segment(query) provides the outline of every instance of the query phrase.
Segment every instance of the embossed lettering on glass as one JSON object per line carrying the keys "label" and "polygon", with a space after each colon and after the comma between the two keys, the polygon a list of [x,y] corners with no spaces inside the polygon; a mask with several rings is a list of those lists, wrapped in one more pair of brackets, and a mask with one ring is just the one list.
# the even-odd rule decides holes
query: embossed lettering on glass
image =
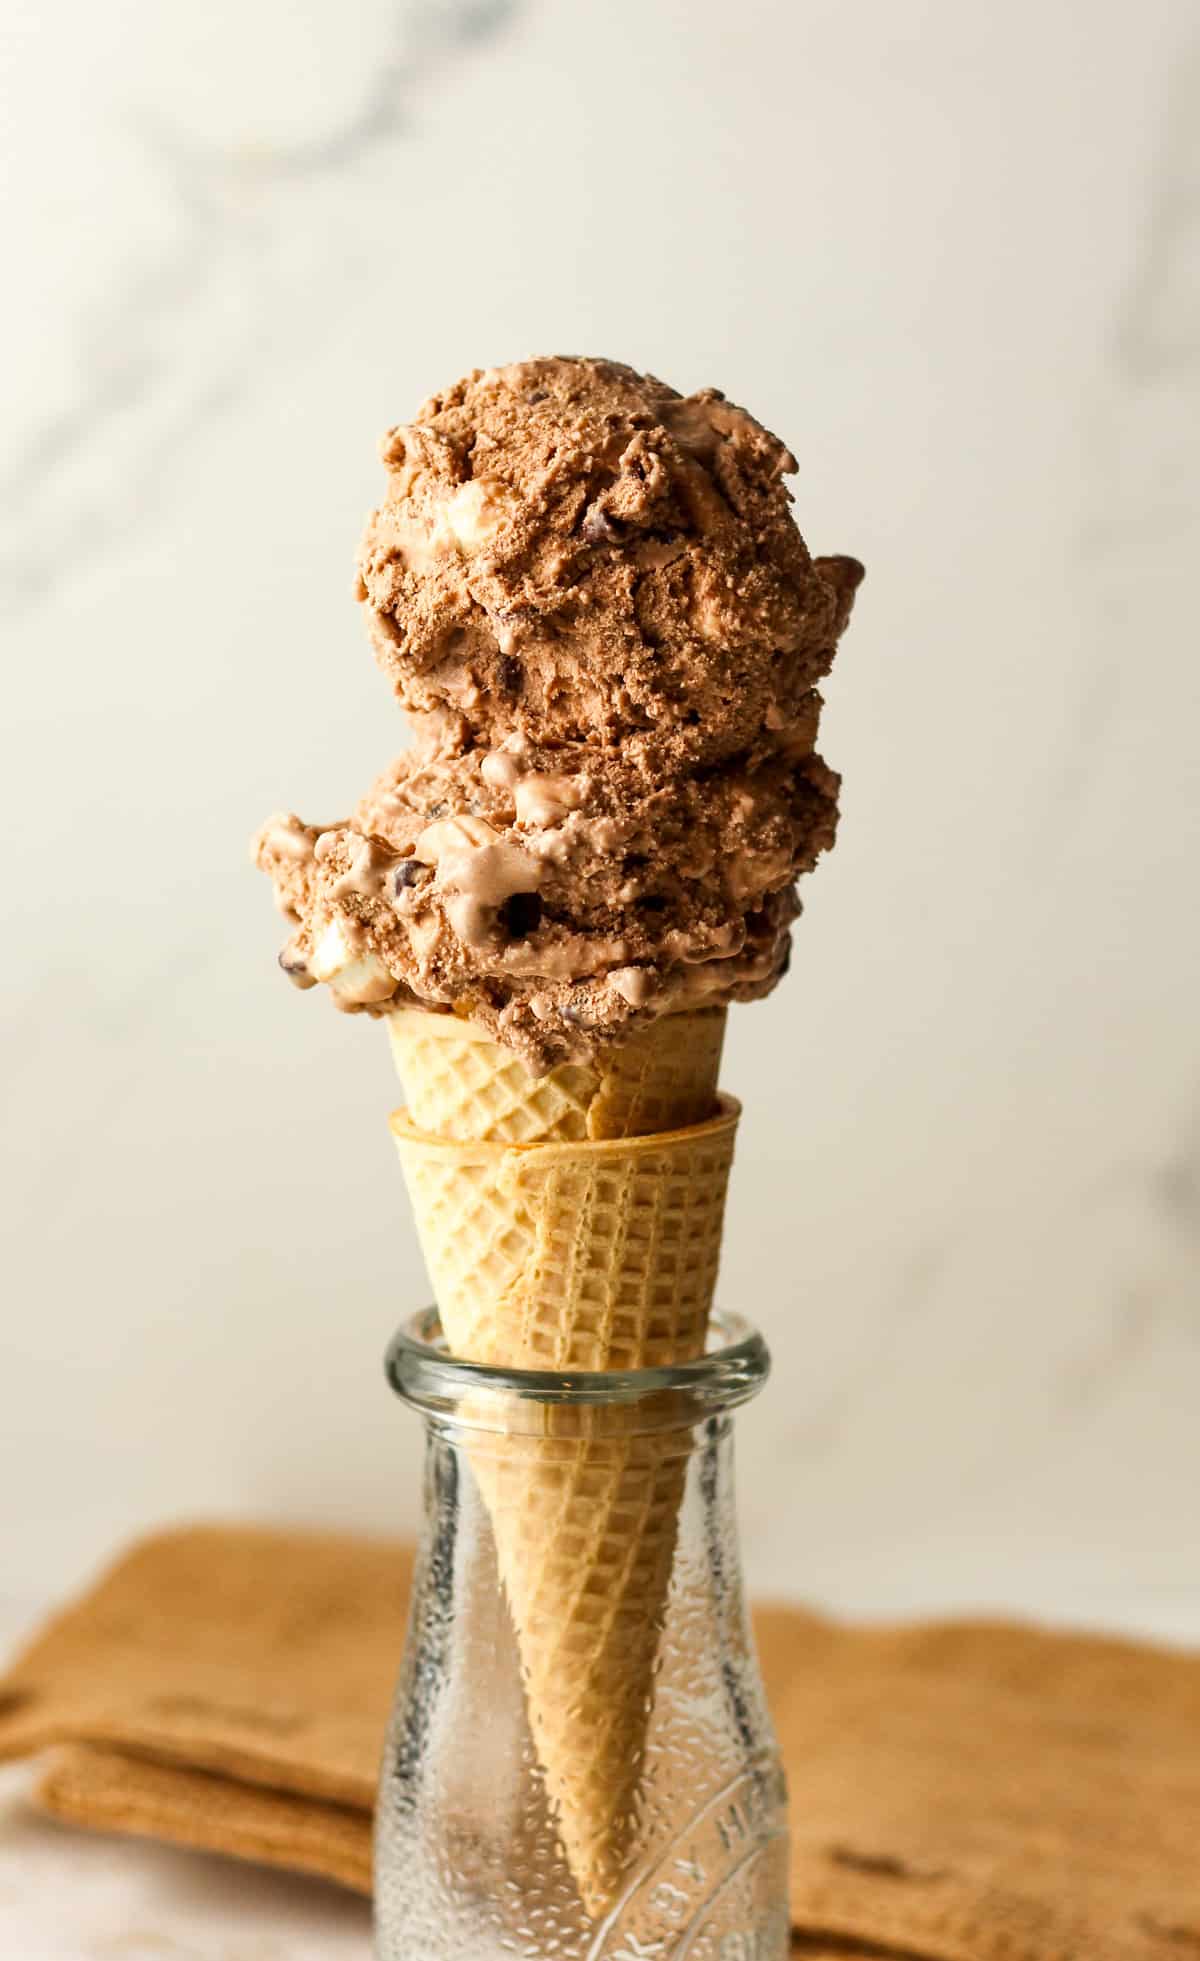
{"label": "embossed lettering on glass", "polygon": [[[376,1831],[376,1929],[380,1961],[551,1961],[783,1961],[788,1951],[786,1791],[745,1610],[734,1509],[731,1413],[761,1388],[770,1365],[762,1338],[734,1317],[716,1317],[709,1354],[692,1364],[635,1373],[567,1376],[511,1372],[450,1360],[432,1313],[414,1318],[389,1349],[390,1381],[426,1421],[426,1508],[405,1655],[383,1761]],[[589,1535],[588,1586],[569,1596],[575,1532]],[[596,1544],[616,1548],[605,1585],[596,1585]]]}

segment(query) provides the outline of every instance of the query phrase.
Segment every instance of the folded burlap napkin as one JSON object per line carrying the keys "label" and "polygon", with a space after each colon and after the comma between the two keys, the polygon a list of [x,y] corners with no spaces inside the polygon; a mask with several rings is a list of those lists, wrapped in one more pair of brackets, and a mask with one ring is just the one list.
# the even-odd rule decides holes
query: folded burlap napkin
{"label": "folded burlap napkin", "polygon": [[[798,1954],[916,1961],[1177,1961],[1200,1952],[1200,1658],[1118,1642],[984,1623],[861,1631],[789,1609],[761,1608],[755,1618],[760,1651],[792,1788],[791,1888]],[[370,1815],[381,1736],[400,1653],[412,1557],[404,1547],[349,1538],[206,1526],[164,1534],[134,1547],[81,1601],[51,1622],[0,1681],[0,1758],[55,1748],[36,1793],[44,1809],[79,1825],[144,1834],[317,1873],[365,1891],[370,1879]]]}

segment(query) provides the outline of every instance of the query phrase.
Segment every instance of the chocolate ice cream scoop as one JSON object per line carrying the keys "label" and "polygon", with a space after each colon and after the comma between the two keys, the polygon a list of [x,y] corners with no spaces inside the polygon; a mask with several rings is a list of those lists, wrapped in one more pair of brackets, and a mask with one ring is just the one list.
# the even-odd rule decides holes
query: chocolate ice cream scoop
{"label": "chocolate ice cream scoop", "polygon": [[386,499],[368,522],[360,553],[360,589],[377,658],[407,709],[451,708],[477,740],[493,744],[515,729],[539,743],[621,744],[664,772],[731,757],[806,716],[809,691],[831,663],[862,569],[851,559],[812,560],[793,520],[783,477],[798,466],[780,441],[714,390],[683,398],[663,383],[604,360],[547,358],[476,373],[426,404],[413,423],[392,429],[382,447],[389,474]]}
{"label": "chocolate ice cream scoop", "polygon": [[610,362],[558,358],[472,375],[385,439],[389,495],[369,522],[360,560],[361,589],[377,653],[416,726],[416,741],[369,791],[348,823],[319,828],[277,817],[262,830],[255,851],[294,927],[280,964],[301,987],[327,981],[340,1006],[381,1012],[414,1003],[467,1015],[518,1052],[535,1072],[595,1051],[663,1012],[765,995],[785,968],[797,879],[834,840],[838,780],[814,752],[821,701],[812,683],[828,668],[862,571],[853,559],[809,559],[781,475],[797,466],[778,440],[712,390],[689,398]]}

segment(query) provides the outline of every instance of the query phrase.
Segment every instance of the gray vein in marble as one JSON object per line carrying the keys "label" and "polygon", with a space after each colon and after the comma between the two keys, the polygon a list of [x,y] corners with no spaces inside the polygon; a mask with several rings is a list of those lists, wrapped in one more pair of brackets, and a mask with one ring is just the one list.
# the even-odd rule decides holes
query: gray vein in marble
{"label": "gray vein in marble", "polygon": [[1078,572],[1088,583],[1093,623],[1087,661],[1080,664],[1080,689],[1071,736],[1056,777],[1048,842],[1062,847],[1072,835],[1120,718],[1124,672],[1129,667],[1131,636],[1145,629],[1144,581],[1155,576],[1165,546],[1178,553],[1196,530],[1197,429],[1191,401],[1179,391],[1200,351],[1200,42],[1180,47],[1170,64],[1162,113],[1163,137],[1147,190],[1138,246],[1107,332],[1108,370],[1103,390],[1087,421],[1098,431],[1085,476],[1092,489],[1075,534]]}
{"label": "gray vein in marble", "polygon": [[[1200,359],[1200,43],[1182,45],[1170,63],[1162,112],[1163,139],[1147,192],[1137,248],[1109,329],[1110,399],[1103,417],[1112,432],[1111,455],[1100,459],[1102,492],[1080,528],[1080,556],[1106,565],[1115,557],[1122,563],[1136,537],[1152,541],[1195,520],[1195,421],[1190,402],[1176,404],[1169,384],[1187,375]],[[1151,416],[1151,405],[1161,396],[1166,414],[1161,424]]]}
{"label": "gray vein in marble", "polygon": [[1123,1206],[1133,1206],[1146,1229],[1137,1231],[1137,1258],[1115,1261],[1108,1301],[1096,1301],[1096,1338],[1058,1372],[1062,1409],[1076,1416],[1117,1388],[1136,1362],[1172,1324],[1184,1326],[1200,1334],[1200,1295],[1196,1275],[1200,1233],[1200,1090],[1196,1088],[1172,1136],[1156,1163],[1116,1167],[1094,1184],[1081,1214],[1080,1226],[1087,1231],[1089,1218],[1106,1218]]}
{"label": "gray vein in marble", "polygon": [[1177,1137],[1152,1178],[1151,1187],[1161,1214],[1178,1233],[1191,1241],[1200,1242],[1200,1089],[1198,1089],[1189,1112],[1180,1127]]}
{"label": "gray vein in marble", "polygon": [[[307,189],[362,166],[411,127],[418,96],[453,59],[498,32],[515,16],[518,0],[410,0],[395,10],[389,46],[371,63],[371,81],[342,124],[312,143],[205,155],[161,124],[142,118],[137,131],[147,162],[168,191],[179,218],[174,245],[130,268],[114,267],[111,298],[94,306],[79,322],[80,376],[74,400],[45,420],[28,441],[0,489],[0,502],[16,535],[0,563],[3,611],[15,615],[52,597],[62,581],[103,555],[157,505],[185,447],[244,397],[267,354],[290,359],[296,308],[287,304],[288,252],[300,256],[299,283],[307,293],[329,289],[325,266],[338,255],[338,242],[311,225]],[[342,198],[338,217],[350,223],[351,200]],[[342,275],[336,283],[345,302],[349,284]]]}
{"label": "gray vein in marble", "polygon": [[338,129],[314,142],[260,149],[240,163],[241,169],[278,178],[336,169],[357,161],[363,152],[403,131],[408,123],[408,97],[448,48],[463,48],[484,40],[506,23],[514,11],[512,0],[462,0],[451,9],[441,4],[409,5],[395,23],[392,46],[383,57],[357,111]]}
{"label": "gray vein in marble", "polygon": [[1133,380],[1152,381],[1172,370],[1191,367],[1200,359],[1200,42],[1181,49],[1171,65],[1164,122],[1163,147],[1148,200],[1141,249],[1119,313],[1115,343],[1117,358]]}
{"label": "gray vein in marble", "polygon": [[827,1454],[843,1431],[862,1416],[865,1399],[882,1380],[891,1380],[900,1373],[903,1355],[916,1324],[934,1300],[950,1253],[946,1243],[931,1241],[917,1246],[902,1266],[892,1300],[879,1313],[873,1334],[858,1361],[822,1398],[816,1407],[799,1421],[788,1448],[797,1463],[810,1462]]}
{"label": "gray vein in marble", "polygon": [[1062,1412],[1078,1416],[1116,1384],[1152,1343],[1158,1303],[1156,1290],[1144,1280],[1121,1285],[1109,1308],[1096,1341],[1061,1371],[1059,1405]]}

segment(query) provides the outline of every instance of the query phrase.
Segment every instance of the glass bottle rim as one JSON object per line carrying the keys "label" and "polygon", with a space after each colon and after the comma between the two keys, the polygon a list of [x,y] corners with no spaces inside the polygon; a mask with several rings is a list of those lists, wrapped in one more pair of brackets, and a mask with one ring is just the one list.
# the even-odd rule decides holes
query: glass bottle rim
{"label": "glass bottle rim", "polygon": [[[429,1416],[483,1428],[501,1427],[504,1405],[542,1406],[560,1414],[571,1408],[614,1413],[624,1428],[656,1428],[687,1425],[730,1410],[750,1400],[763,1387],[772,1366],[768,1347],[759,1331],[744,1317],[720,1309],[711,1315],[708,1348],[704,1356],[675,1365],[620,1371],[546,1371],[502,1368],[452,1357],[447,1348],[435,1307],[416,1312],[403,1323],[385,1350],[385,1371],[390,1385],[403,1400]],[[536,1408],[527,1408],[527,1420],[519,1427],[538,1428]]]}

